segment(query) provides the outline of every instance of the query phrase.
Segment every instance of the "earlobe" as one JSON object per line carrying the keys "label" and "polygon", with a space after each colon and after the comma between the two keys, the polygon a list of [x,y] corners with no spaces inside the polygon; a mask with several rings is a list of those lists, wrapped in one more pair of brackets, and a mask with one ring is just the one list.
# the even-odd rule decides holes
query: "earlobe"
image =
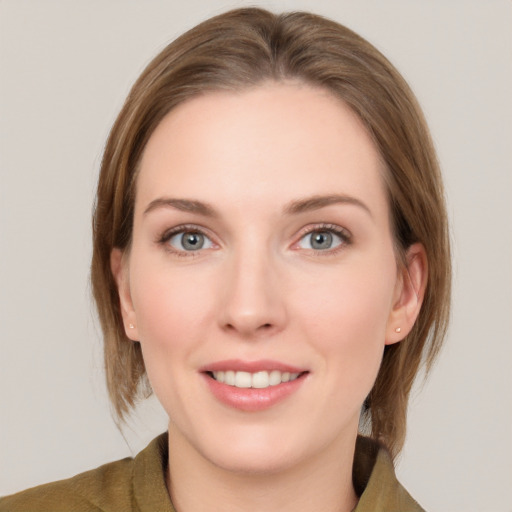
{"label": "earlobe", "polygon": [[128,273],[128,265],[125,259],[124,253],[119,248],[114,248],[111,253],[110,262],[112,274],[116,282],[118,292],[125,331],[128,338],[134,341],[138,341],[138,333],[135,313],[131,297],[130,287]]}
{"label": "earlobe", "polygon": [[405,258],[405,265],[400,268],[396,286],[393,307],[389,317],[386,335],[386,344],[393,344],[398,342],[405,338],[412,329],[421,309],[426,288],[428,272],[428,264],[425,249],[421,243],[415,243],[407,250]]}

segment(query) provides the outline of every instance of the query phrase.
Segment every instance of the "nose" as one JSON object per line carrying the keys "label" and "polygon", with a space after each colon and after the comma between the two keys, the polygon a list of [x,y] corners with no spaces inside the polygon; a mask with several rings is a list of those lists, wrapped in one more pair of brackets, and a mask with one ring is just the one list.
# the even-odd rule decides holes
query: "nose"
{"label": "nose", "polygon": [[237,335],[244,339],[251,339],[260,337],[265,335],[270,336],[279,332],[284,328],[287,318],[284,297],[284,286],[283,277],[271,255],[263,250],[255,251],[247,250],[234,255],[226,264],[228,268],[221,285],[219,322],[222,329]]}

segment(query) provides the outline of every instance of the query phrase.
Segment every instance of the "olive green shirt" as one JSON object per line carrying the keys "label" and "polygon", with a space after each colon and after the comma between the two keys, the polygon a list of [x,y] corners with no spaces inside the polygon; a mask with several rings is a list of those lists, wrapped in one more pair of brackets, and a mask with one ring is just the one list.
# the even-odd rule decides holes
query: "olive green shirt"
{"label": "olive green shirt", "polygon": [[[134,458],[126,458],[78,475],[72,478],[35,487],[10,496],[0,498],[0,512],[171,512],[175,512],[165,485],[165,471],[168,459],[168,439],[166,433],[156,438]],[[386,450],[381,448],[369,439],[358,437],[353,470],[354,489],[360,498],[354,512],[422,512],[423,510],[400,484],[396,478],[392,462]]]}

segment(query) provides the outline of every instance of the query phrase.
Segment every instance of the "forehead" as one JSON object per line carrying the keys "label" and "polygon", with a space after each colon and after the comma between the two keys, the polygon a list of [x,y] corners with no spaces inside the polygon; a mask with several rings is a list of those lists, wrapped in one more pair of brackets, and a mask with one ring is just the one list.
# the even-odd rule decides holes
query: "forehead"
{"label": "forehead", "polygon": [[262,205],[282,202],[307,195],[337,193],[348,193],[361,196],[373,202],[382,200],[385,195],[382,177],[383,169],[378,152],[360,119],[341,101],[325,90],[301,84],[269,83],[240,93],[215,92],[196,97],[180,105],[166,116],[150,137],[142,158],[137,186],[137,209],[165,193],[177,197],[190,197],[221,202],[229,201],[247,204],[259,200]]}

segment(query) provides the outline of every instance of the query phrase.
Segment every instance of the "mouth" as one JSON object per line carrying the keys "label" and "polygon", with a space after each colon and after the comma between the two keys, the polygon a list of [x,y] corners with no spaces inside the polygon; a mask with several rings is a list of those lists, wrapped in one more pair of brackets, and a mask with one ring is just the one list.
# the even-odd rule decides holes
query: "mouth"
{"label": "mouth", "polygon": [[300,390],[304,386],[311,371],[272,360],[247,361],[235,360],[214,362],[200,369],[208,388],[216,399],[225,405],[246,412],[256,412],[266,410],[286,400]]}
{"label": "mouth", "polygon": [[293,372],[274,370],[253,372],[229,370],[225,371],[213,371],[205,372],[213,379],[220,383],[239,388],[244,388],[263,389],[274,386],[293,381],[308,372]]}

